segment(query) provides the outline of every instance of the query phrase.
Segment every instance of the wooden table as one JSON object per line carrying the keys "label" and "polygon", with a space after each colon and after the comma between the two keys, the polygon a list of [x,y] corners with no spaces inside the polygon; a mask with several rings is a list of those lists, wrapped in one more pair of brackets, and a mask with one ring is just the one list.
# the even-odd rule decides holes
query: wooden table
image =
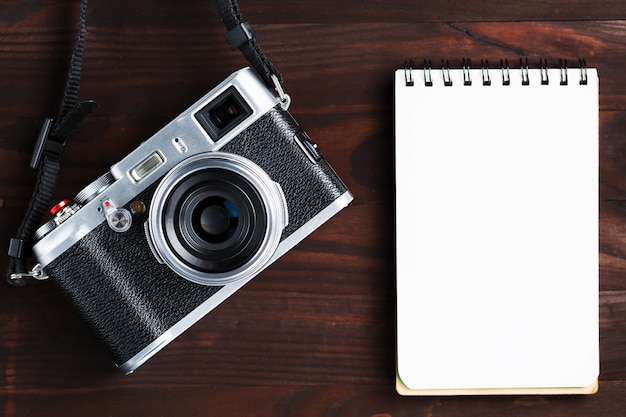
{"label": "wooden table", "polygon": [[[128,377],[122,375],[52,282],[34,282],[22,289],[4,285],[0,293],[0,416],[166,416],[541,416],[620,416],[626,413],[626,62],[626,9],[622,1],[561,0],[505,3],[491,0],[445,1],[420,4],[405,0],[370,2],[296,0],[288,2],[253,0],[240,2],[245,16],[254,24],[260,44],[285,77],[284,89],[293,97],[291,111],[356,196],[352,204]],[[535,68],[542,57],[555,66],[560,59],[586,58],[589,66],[597,67],[600,75],[600,320],[601,376],[599,394],[584,397],[540,396],[402,398],[394,392],[395,330],[394,256],[393,105],[392,74],[407,59],[447,59],[458,68],[463,57],[495,61],[527,57]],[[101,107],[86,119],[67,146],[54,200],[71,197],[246,61],[223,41],[224,30],[210,1],[90,1],[81,99],[95,98]],[[73,41],[78,5],[76,1],[3,0],[0,5],[0,232],[3,243],[13,236],[29,199],[35,174],[28,166],[34,142],[44,117],[56,115]]]}

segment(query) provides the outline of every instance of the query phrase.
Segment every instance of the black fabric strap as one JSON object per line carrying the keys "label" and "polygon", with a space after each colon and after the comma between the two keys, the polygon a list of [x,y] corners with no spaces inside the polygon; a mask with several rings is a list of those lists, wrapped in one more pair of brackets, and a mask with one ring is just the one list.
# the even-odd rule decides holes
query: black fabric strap
{"label": "black fabric strap", "polygon": [[272,75],[276,77],[278,82],[282,84],[283,80],[281,74],[265,55],[256,41],[255,37],[255,33],[250,23],[244,20],[236,0],[214,0],[219,15],[228,30],[226,37],[227,41],[233,50],[239,49],[250,63],[264,80],[269,87],[275,87]]}
{"label": "black fabric strap", "polygon": [[25,258],[30,255],[31,240],[36,230],[48,209],[60,167],[60,161],[66,141],[74,132],[80,123],[98,105],[93,101],[78,102],[78,93],[80,82],[85,35],[86,31],[85,26],[87,0],[81,0],[77,35],[72,56],[67,80],[57,120],[47,119],[37,141],[31,164],[33,168],[38,170],[37,180],[30,202],[23,220],[18,229],[17,236],[9,241],[9,265],[7,275],[8,280],[12,285],[21,286],[25,285],[25,276],[28,272]]}

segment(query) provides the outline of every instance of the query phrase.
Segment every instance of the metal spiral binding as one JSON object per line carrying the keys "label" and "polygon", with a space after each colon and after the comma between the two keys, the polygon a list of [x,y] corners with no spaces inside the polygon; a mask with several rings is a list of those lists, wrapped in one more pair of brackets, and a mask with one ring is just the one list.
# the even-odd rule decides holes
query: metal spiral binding
{"label": "metal spiral binding", "polygon": [[[471,59],[463,57],[461,66],[463,77],[463,86],[472,86],[472,66]],[[519,70],[521,73],[521,83],[524,87],[530,85],[529,68],[529,62],[528,58],[519,58]],[[432,69],[432,61],[425,59],[423,62],[423,78],[424,86],[431,88],[434,84]],[[569,83],[569,71],[567,59],[559,59],[559,84],[566,87]],[[451,68],[449,60],[441,59],[441,70],[444,86],[453,86],[453,81],[451,74]],[[541,58],[539,61],[540,77],[541,85],[550,85],[548,59]],[[406,60],[404,69],[405,82],[407,86],[411,86],[415,85],[415,81],[413,73],[415,66],[414,60]],[[500,59],[500,70],[503,86],[507,86],[511,85],[510,67],[507,59]],[[492,86],[489,61],[482,59],[480,68],[482,81],[483,86]],[[579,59],[580,85],[587,85],[588,81],[587,63],[585,59]]]}
{"label": "metal spiral binding", "polygon": [[561,59],[559,60],[560,74],[560,85],[568,85],[568,75],[567,60],[563,60]]}
{"label": "metal spiral binding", "polygon": [[526,58],[525,65],[521,57],[520,59],[520,65],[522,77],[522,86],[526,86],[530,85],[529,74],[529,69],[528,58]]}
{"label": "metal spiral binding", "polygon": [[508,59],[502,60],[501,58],[500,63],[500,64],[502,75],[502,79],[503,85],[507,86],[510,85],[510,79],[509,66]]}
{"label": "metal spiral binding", "polygon": [[482,76],[483,86],[489,86],[491,85],[491,81],[489,73],[489,61],[487,60],[481,60],[481,72]]}
{"label": "metal spiral binding", "polygon": [[432,68],[432,62],[429,60],[424,60],[424,82],[425,86],[430,87],[434,86],[433,85],[431,70]]}
{"label": "metal spiral binding", "polygon": [[444,83],[444,86],[452,86],[453,82],[450,75],[450,67],[449,62],[450,61],[446,60],[444,62],[443,58],[441,62],[442,67],[442,71]]}
{"label": "metal spiral binding", "polygon": [[413,86],[414,84],[412,69],[414,64],[413,60],[407,60],[409,61],[405,61],[404,72],[405,78],[405,82],[406,86]]}
{"label": "metal spiral binding", "polygon": [[548,67],[547,60],[545,59],[540,59],[540,67],[541,81],[541,85],[549,85]]}
{"label": "metal spiral binding", "polygon": [[584,59],[579,59],[580,75],[580,85],[587,85],[588,81],[586,60]]}
{"label": "metal spiral binding", "polygon": [[470,69],[471,69],[471,60],[468,58],[463,58],[462,69],[463,73],[464,85],[467,86],[471,86],[472,84]]}

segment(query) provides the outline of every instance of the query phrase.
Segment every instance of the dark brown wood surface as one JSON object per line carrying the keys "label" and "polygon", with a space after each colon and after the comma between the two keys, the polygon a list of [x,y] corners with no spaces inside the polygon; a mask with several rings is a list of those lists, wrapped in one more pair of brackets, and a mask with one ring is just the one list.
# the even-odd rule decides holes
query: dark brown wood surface
{"label": "dark brown wood surface", "polygon": [[[623,416],[626,412],[626,45],[626,8],[621,0],[588,1],[506,2],[491,0],[421,2],[393,0],[369,2],[241,0],[244,14],[255,26],[260,44],[285,76],[284,88],[293,98],[291,110],[356,196],[352,204],[163,350],[131,376],[123,376],[51,282],[34,282],[23,288],[0,286],[0,415],[7,416],[362,416]],[[599,394],[583,397],[541,396],[401,398],[394,391],[395,350],[393,124],[392,72],[408,58],[416,60],[448,58],[457,67],[463,57],[495,61],[528,57],[534,67],[542,57],[555,66],[561,57],[573,62],[584,57],[600,74],[600,320],[601,376]],[[246,61],[223,42],[224,30],[210,1],[122,0],[91,0],[81,97],[96,99],[101,107],[84,122],[68,145],[54,200],[71,197]],[[14,235],[29,198],[35,174],[28,168],[32,147],[44,117],[56,114],[74,36],[78,2],[65,0],[0,0],[0,236],[5,254],[7,240]],[[5,271],[7,259],[1,256],[0,268]],[[513,129],[525,129],[523,118]]]}

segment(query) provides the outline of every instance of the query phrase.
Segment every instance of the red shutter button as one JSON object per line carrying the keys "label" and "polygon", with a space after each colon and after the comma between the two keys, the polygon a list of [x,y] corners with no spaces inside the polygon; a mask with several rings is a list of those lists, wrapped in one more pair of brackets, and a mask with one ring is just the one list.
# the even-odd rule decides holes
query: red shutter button
{"label": "red shutter button", "polygon": [[50,214],[54,215],[61,211],[65,207],[68,205],[69,201],[70,200],[65,199],[64,200],[60,202],[50,209]]}

